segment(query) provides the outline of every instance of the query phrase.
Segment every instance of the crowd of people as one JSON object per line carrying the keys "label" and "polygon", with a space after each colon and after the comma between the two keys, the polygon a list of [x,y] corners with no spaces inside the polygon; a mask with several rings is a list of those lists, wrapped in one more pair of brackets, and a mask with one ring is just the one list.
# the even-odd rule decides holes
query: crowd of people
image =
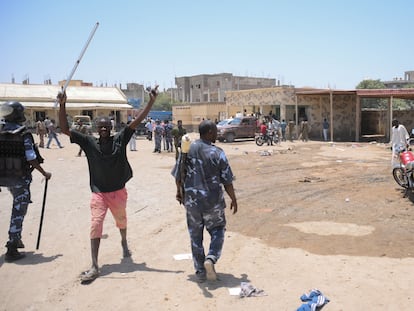
{"label": "crowd of people", "polygon": [[56,123],[54,119],[49,119],[46,115],[45,119],[41,118],[36,122],[36,133],[39,137],[39,142],[40,140],[39,147],[44,149],[45,145],[44,140],[46,136],[48,139],[46,146],[47,149],[50,149],[50,146],[53,139],[54,139],[56,143],[59,148],[63,148],[58,138],[58,134],[56,131]]}
{"label": "crowd of people", "polygon": [[[145,128],[145,136],[150,141],[154,141],[154,153],[161,153],[161,151],[172,152],[175,150],[176,158],[178,158],[179,149],[181,141],[181,137],[187,133],[186,129],[182,126],[182,120],[178,120],[176,126],[168,120],[153,119],[149,117],[144,118]],[[50,149],[53,139],[59,148],[63,148],[58,136],[56,128],[56,123],[54,119],[50,119],[46,116],[45,118],[40,118],[36,123],[35,132],[39,139],[38,147]],[[130,123],[135,121],[135,117],[128,117],[128,122],[117,127],[113,117],[107,116],[111,124],[111,133],[113,134],[130,125]],[[128,143],[130,151],[138,151],[136,141],[139,135],[140,131],[137,127]],[[79,118],[78,120],[74,121],[75,126],[74,129],[84,134],[89,134],[87,128]],[[77,156],[82,156],[82,148],[80,148]],[[47,139],[47,143],[45,143],[45,139]]]}
{"label": "crowd of people", "polygon": [[161,153],[161,149],[167,152],[176,152],[176,160],[178,157],[179,149],[181,142],[181,137],[187,133],[186,129],[182,126],[182,120],[178,120],[176,127],[168,120],[164,120],[162,121],[158,119],[154,120],[152,118],[148,117],[145,122],[146,134],[148,140],[150,141],[154,140],[154,153]]}
{"label": "crowd of people", "polygon": [[[297,127],[292,119],[287,121],[283,118],[280,122],[276,115],[270,112],[269,115],[257,116],[257,131],[266,138],[268,138],[268,145],[273,145],[274,141],[280,142],[287,141],[301,140],[306,143],[309,139],[310,125],[306,118],[302,118]],[[182,126],[182,120],[178,120],[176,126],[168,120],[153,119],[147,116],[143,121],[145,125],[145,135],[148,141],[154,141],[154,146],[153,153],[172,152],[176,152],[176,160],[178,157],[181,137],[187,133],[186,129]],[[50,120],[46,115],[45,119],[41,118],[36,122],[36,133],[39,138],[39,148],[49,148],[53,140],[59,148],[63,148],[59,140],[54,119]],[[129,115],[127,124],[116,125],[113,117],[108,116],[111,123],[111,133],[116,133],[136,119]],[[136,141],[142,130],[137,128],[129,142],[129,151],[138,151]],[[329,123],[325,117],[322,124],[322,134],[324,141],[328,140]],[[82,124],[82,120],[76,120],[76,125],[75,129],[83,133],[87,132],[86,126]],[[81,156],[82,150],[81,148],[76,156]],[[273,140],[272,136],[277,136],[277,139]],[[213,123],[218,124],[217,118]],[[47,137],[47,143],[44,142]]]}
{"label": "crowd of people", "polygon": [[[260,134],[264,136],[269,145],[273,145],[274,141],[280,142],[290,140],[288,141],[292,142],[296,139],[301,140],[306,143],[309,139],[310,126],[306,118],[302,118],[296,132],[296,127],[293,120],[289,120],[287,123],[285,119],[282,119],[280,122],[275,115],[270,112],[269,115],[262,116],[257,118],[257,128]],[[326,142],[329,125],[325,118],[323,125],[323,133],[324,139]],[[276,135],[278,139],[272,139]]]}

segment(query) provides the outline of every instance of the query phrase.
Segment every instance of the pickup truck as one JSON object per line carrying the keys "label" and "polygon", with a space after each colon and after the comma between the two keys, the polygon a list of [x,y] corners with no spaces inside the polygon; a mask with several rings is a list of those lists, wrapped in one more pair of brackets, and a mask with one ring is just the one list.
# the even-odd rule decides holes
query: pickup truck
{"label": "pickup truck", "polygon": [[227,119],[220,122],[217,126],[218,131],[217,135],[217,139],[221,142],[232,142],[236,139],[241,138],[254,138],[256,134],[256,125],[257,119],[254,117],[235,117],[237,118]]}
{"label": "pickup truck", "polygon": [[75,115],[71,124],[71,129],[76,129],[78,125],[78,120],[82,121],[82,123],[85,127],[86,125],[87,133],[91,134],[93,130],[92,120],[91,120],[90,116],[86,115]]}

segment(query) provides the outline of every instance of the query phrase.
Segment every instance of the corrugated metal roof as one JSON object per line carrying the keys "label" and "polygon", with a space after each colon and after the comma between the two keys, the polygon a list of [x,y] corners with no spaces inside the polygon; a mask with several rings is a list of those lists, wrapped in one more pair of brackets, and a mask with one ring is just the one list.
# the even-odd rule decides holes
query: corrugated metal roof
{"label": "corrugated metal roof", "polygon": [[[127,104],[111,103],[79,103],[69,102],[65,105],[67,109],[82,109],[95,108],[118,109],[133,109],[132,105]],[[27,108],[54,108],[56,103],[52,102],[33,102],[19,101]]]}
{"label": "corrugated metal roof", "polygon": [[321,89],[315,89],[311,90],[306,90],[296,91],[296,94],[299,95],[330,95],[331,93],[334,95],[349,95],[356,94],[356,91],[354,90],[339,90]]}
{"label": "corrugated metal roof", "polygon": [[358,96],[365,97],[390,97],[392,96],[396,98],[410,99],[414,99],[414,89],[410,88],[403,88],[399,89],[357,89],[356,91]]}
{"label": "corrugated metal roof", "polygon": [[328,95],[332,93],[334,95],[356,95],[360,97],[386,98],[392,96],[396,98],[409,99],[414,99],[414,89],[404,88],[400,89],[367,89],[345,90],[339,90],[319,89],[304,91],[297,91],[296,94],[299,95]]}
{"label": "corrugated metal roof", "polygon": [[[0,101],[7,101],[14,100],[22,102],[54,102],[58,93],[62,89],[57,85],[34,85],[12,84],[0,84]],[[127,104],[127,98],[121,90],[115,87],[101,87],[79,86],[69,86],[66,91],[68,103],[100,103]]]}

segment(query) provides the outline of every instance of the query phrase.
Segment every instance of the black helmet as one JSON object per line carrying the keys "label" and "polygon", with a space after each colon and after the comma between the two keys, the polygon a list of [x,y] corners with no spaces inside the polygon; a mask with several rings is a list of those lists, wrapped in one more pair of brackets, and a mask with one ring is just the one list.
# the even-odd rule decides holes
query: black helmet
{"label": "black helmet", "polygon": [[26,119],[24,115],[24,106],[19,102],[14,102],[8,102],[4,103],[1,107],[1,112],[2,110],[3,117],[6,122],[21,123],[25,122],[27,120]]}

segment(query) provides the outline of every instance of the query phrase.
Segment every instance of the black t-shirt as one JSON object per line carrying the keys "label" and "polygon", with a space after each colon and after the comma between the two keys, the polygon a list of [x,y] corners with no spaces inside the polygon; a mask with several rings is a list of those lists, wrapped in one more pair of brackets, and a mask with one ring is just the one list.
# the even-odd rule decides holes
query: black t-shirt
{"label": "black t-shirt", "polygon": [[115,135],[110,137],[107,144],[101,144],[98,138],[91,135],[83,134],[75,130],[71,130],[71,142],[80,145],[86,154],[89,168],[90,182],[91,191],[96,193],[99,192],[112,192],[124,188],[126,183],[132,176],[132,170],[127,158],[126,151],[126,147],[134,131],[127,126]]}

